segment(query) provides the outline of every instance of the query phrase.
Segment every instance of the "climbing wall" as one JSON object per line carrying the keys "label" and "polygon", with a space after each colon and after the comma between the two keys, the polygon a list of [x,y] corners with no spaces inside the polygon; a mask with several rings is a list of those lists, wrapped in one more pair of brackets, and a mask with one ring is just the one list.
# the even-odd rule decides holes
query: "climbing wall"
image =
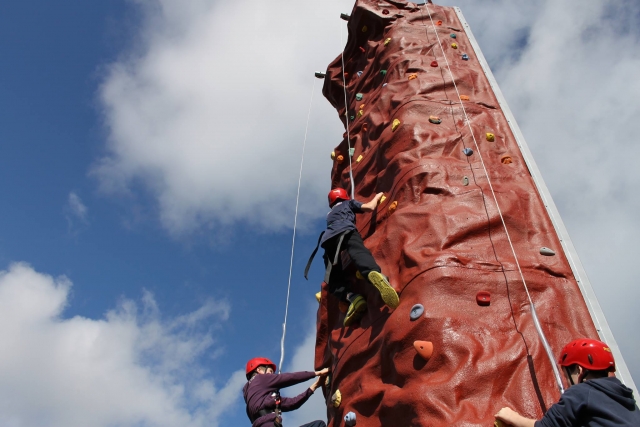
{"label": "climbing wall", "polygon": [[[346,134],[333,153],[332,185],[349,188],[349,160],[351,156],[356,198],[365,202],[381,191],[386,197],[375,213],[359,215],[357,226],[366,243],[400,295],[400,306],[394,310],[387,309],[374,289],[353,275],[353,287],[367,298],[368,312],[357,325],[343,327],[344,307],[323,287],[318,319],[315,368],[332,367],[331,383],[324,388],[330,426],[345,426],[347,414],[361,427],[436,426],[492,426],[495,412],[507,405],[530,417],[539,417],[559,396],[551,365],[535,329],[525,288],[516,263],[517,258],[544,331],[555,355],[566,342],[578,337],[599,338],[559,240],[506,119],[453,8],[415,4],[402,1],[358,0],[348,21],[349,37],[344,54],[344,76],[341,56],[328,66],[323,92],[349,131],[351,154]],[[343,76],[346,81],[346,110]],[[504,224],[513,244],[512,251]]]}

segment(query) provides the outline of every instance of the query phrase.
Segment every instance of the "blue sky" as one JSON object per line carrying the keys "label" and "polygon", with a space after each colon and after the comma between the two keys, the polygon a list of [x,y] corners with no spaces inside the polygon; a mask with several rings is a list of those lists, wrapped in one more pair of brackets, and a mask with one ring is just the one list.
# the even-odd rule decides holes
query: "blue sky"
{"label": "blue sky", "polygon": [[[129,359],[114,358],[119,371],[144,376],[140,392],[158,398],[143,408],[130,409],[124,398],[118,415],[104,408],[82,411],[47,406],[55,393],[34,398],[30,389],[0,387],[0,396],[16,396],[25,404],[2,409],[5,425],[82,425],[87,416],[96,425],[214,425],[218,422],[241,426],[247,422],[238,389],[243,379],[236,375],[249,357],[259,354],[278,359],[289,262],[295,193],[305,118],[315,70],[322,70],[341,51],[339,13],[351,10],[351,1],[333,0],[322,5],[302,2],[130,1],[84,2],[63,0],[55,2],[8,2],[0,16],[0,195],[3,205],[0,213],[0,288],[10,289],[13,278],[38,295],[51,295],[52,307],[36,298],[23,311],[45,313],[25,344],[13,335],[12,376],[18,385],[28,382],[30,363],[48,364],[51,360],[28,363],[18,349],[64,350],[65,337],[107,337],[108,347],[132,353]],[[460,2],[534,153],[636,380],[640,371],[639,344],[632,327],[640,320],[632,301],[638,301],[637,274],[631,267],[639,229],[635,220],[640,200],[636,194],[640,173],[627,152],[637,143],[638,83],[628,80],[639,64],[638,7],[631,2],[608,2],[574,11],[572,2],[503,2],[495,0],[479,6],[470,1]],[[331,163],[328,154],[343,134],[338,120],[316,85],[301,203],[301,229],[297,243],[285,368],[312,369],[309,338],[316,306],[313,296],[323,275],[318,261],[306,283],[301,272],[322,226]],[[70,381],[90,395],[100,389],[79,379]],[[191,390],[177,397],[169,391],[180,385]],[[299,417],[318,414],[318,402],[309,410]],[[59,379],[51,377],[47,381],[55,391]],[[572,13],[569,29],[558,30]],[[126,377],[112,383],[127,388]],[[35,404],[42,418],[30,413]],[[610,128],[597,123],[605,116]]]}

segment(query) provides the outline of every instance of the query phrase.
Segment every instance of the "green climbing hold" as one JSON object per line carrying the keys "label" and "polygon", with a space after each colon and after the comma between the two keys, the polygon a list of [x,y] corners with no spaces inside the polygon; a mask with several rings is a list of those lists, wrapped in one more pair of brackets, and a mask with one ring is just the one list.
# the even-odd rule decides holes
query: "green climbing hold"
{"label": "green climbing hold", "polygon": [[451,33],[453,34],[450,34],[450,37],[455,39],[456,37],[457,39],[457,35],[455,33]]}
{"label": "green climbing hold", "polygon": [[355,116],[351,115],[353,116],[350,116],[350,120],[353,120],[351,121],[355,120]]}
{"label": "green climbing hold", "polygon": [[382,76],[386,76],[387,72],[387,70],[384,70],[384,69],[380,71],[380,73]]}
{"label": "green climbing hold", "polygon": [[356,100],[361,101],[363,98],[363,94],[361,93],[357,93],[356,96]]}

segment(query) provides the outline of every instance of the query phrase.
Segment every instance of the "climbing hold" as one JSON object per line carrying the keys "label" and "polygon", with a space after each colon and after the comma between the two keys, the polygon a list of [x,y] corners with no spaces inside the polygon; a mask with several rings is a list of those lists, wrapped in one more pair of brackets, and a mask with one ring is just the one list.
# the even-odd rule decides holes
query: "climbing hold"
{"label": "climbing hold", "polygon": [[420,318],[424,312],[424,307],[420,304],[416,304],[411,308],[410,315],[410,321],[414,321]]}
{"label": "climbing hold", "polygon": [[383,87],[387,86],[387,83],[385,83],[381,86]]}
{"label": "climbing hold", "polygon": [[494,423],[494,427],[506,427],[506,425],[500,420],[495,420]]}
{"label": "climbing hold", "polygon": [[455,39],[456,37],[457,39],[457,35],[455,33],[451,33],[450,36],[450,37]]}
{"label": "climbing hold", "polygon": [[392,124],[392,131],[395,131],[401,123],[399,119],[394,119],[393,123]]}
{"label": "climbing hold", "polygon": [[444,23],[440,20],[438,20],[436,23],[437,26],[440,26]]}
{"label": "climbing hold", "polygon": [[384,193],[380,199],[379,203],[381,203],[385,201],[386,199],[386,195],[385,197]]}
{"label": "climbing hold", "polygon": [[469,56],[465,53],[462,54],[462,59],[466,61],[469,60]]}
{"label": "climbing hold", "polygon": [[359,48],[363,54],[364,53],[366,52],[364,48],[365,47],[360,46]]}
{"label": "climbing hold", "polygon": [[466,176],[464,176],[463,179],[463,184],[464,186],[468,186],[469,184],[469,178]]}
{"label": "climbing hold", "polygon": [[428,121],[434,124],[440,124],[442,122],[440,118],[436,116],[430,116]]}
{"label": "climbing hold", "polygon": [[350,116],[350,120],[352,121],[355,120],[355,116],[351,115],[353,116]]}
{"label": "climbing hold", "polygon": [[382,76],[386,76],[387,72],[388,71],[384,69],[380,71],[380,73]]}
{"label": "climbing hold", "polygon": [[473,154],[473,150],[470,148],[465,148],[463,151],[463,153],[467,156],[471,156]]}
{"label": "climbing hold", "polygon": [[349,148],[349,155],[352,157],[353,156],[355,152],[355,148]]}
{"label": "climbing hold", "polygon": [[363,94],[361,93],[357,93],[356,95],[356,99],[357,101],[361,101],[363,98]]}
{"label": "climbing hold", "polygon": [[363,110],[364,109],[366,105],[365,104],[361,104],[359,108],[361,110]]}
{"label": "climbing hold", "polygon": [[357,116],[358,118],[363,116],[364,112],[362,109],[358,111]]}
{"label": "climbing hold", "polygon": [[392,38],[386,38],[384,42],[384,46],[386,46],[390,43],[391,39]]}
{"label": "climbing hold", "polygon": [[337,391],[332,395],[331,400],[334,407],[337,408],[340,406],[341,402],[341,393],[339,390],[335,390]]}
{"label": "climbing hold", "polygon": [[356,271],[356,278],[361,279],[359,280],[364,280],[364,278],[362,274],[361,275],[360,271]]}
{"label": "climbing hold", "polygon": [[384,15],[388,15],[389,13],[389,11],[385,9],[382,11],[383,16]]}
{"label": "climbing hold", "polygon": [[335,151],[332,151],[331,154],[331,159],[334,160],[335,160],[336,156],[336,155]]}
{"label": "climbing hold", "polygon": [[414,343],[414,347],[417,352],[422,358],[426,360],[430,359],[433,353],[433,343],[428,341],[415,341]]}
{"label": "climbing hold", "polygon": [[544,247],[540,248],[540,254],[546,256],[553,256],[557,253],[551,249],[547,247]]}
{"label": "climbing hold", "polygon": [[457,43],[452,43],[451,46],[453,49],[457,49],[458,47]]}
{"label": "climbing hold", "polygon": [[343,20],[348,21],[350,19],[350,15],[343,13],[341,13],[340,18]]}
{"label": "climbing hold", "polygon": [[324,79],[326,75],[325,73],[321,72],[315,72],[315,77],[319,79]]}
{"label": "climbing hold", "polygon": [[336,159],[338,163],[342,163],[344,160],[344,156],[342,155],[338,155],[336,158]]}
{"label": "climbing hold", "polygon": [[359,156],[356,160],[357,163],[359,163],[363,158],[362,154],[361,156],[360,154]]}
{"label": "climbing hold", "polygon": [[356,414],[353,412],[349,412],[345,415],[344,420],[346,425],[350,427],[355,426],[356,424]]}
{"label": "climbing hold", "polygon": [[358,71],[357,74],[358,77],[362,76],[363,72],[364,71]]}
{"label": "climbing hold", "polygon": [[366,123],[365,122],[362,126],[362,131],[365,131],[365,133],[368,129],[368,124]]}
{"label": "climbing hold", "polygon": [[476,301],[478,305],[483,306],[489,306],[491,301],[491,297],[489,292],[485,291],[479,291],[476,296]]}
{"label": "climbing hold", "polygon": [[366,25],[362,27],[362,31],[363,33],[368,31],[368,27]]}
{"label": "climbing hold", "polygon": [[470,97],[466,95],[460,95],[460,100],[465,101],[471,100],[470,99]]}
{"label": "climbing hold", "polygon": [[502,164],[509,164],[513,163],[513,160],[511,156],[507,154],[506,154],[502,156],[500,160]]}
{"label": "climbing hold", "polygon": [[433,60],[430,64],[431,67],[438,67],[438,62],[434,60],[434,62]]}
{"label": "climbing hold", "polygon": [[495,140],[495,135],[492,133],[486,133],[486,140],[490,142],[494,142]]}
{"label": "climbing hold", "polygon": [[322,302],[321,301],[321,292],[317,292],[315,295],[315,297],[318,303]]}
{"label": "climbing hold", "polygon": [[345,72],[343,73],[345,80],[349,78],[349,73],[347,72]]}
{"label": "climbing hold", "polygon": [[398,203],[397,201],[393,201],[390,205],[388,209],[391,212],[395,211],[397,209]]}
{"label": "climbing hold", "polygon": [[413,73],[408,76],[408,80],[412,80],[417,78],[417,74],[415,73]]}

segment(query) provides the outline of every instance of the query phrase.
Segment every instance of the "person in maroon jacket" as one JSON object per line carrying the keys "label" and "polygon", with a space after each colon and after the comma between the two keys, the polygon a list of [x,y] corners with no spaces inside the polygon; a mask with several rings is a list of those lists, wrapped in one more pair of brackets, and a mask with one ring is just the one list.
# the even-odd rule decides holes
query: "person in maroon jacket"
{"label": "person in maroon jacket", "polygon": [[[252,423],[252,427],[267,427],[282,426],[280,412],[287,412],[295,410],[302,406],[322,383],[328,374],[328,368],[315,372],[302,372],[274,374],[276,366],[270,359],[258,357],[250,360],[246,367],[246,376],[248,381],[243,388],[244,397],[246,404],[246,413]],[[290,398],[279,396],[279,390],[308,380],[315,377],[319,377],[309,388],[297,396]],[[299,427],[326,427],[325,421],[317,420]]]}

